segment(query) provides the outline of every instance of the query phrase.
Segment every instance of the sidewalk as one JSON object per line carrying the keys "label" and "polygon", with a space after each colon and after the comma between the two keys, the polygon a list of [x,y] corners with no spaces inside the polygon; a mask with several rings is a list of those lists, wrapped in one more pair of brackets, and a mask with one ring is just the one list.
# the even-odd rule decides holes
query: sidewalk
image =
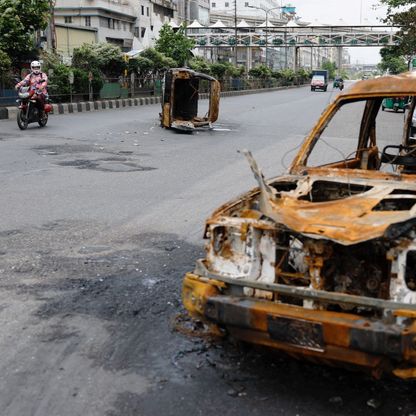
{"label": "sidewalk", "polygon": [[[120,108],[146,105],[159,104],[161,103],[161,97],[155,97],[129,98],[123,99],[105,100],[101,101],[52,104],[53,110],[50,114],[57,115],[84,112],[89,112]],[[304,84],[302,85],[284,86],[280,87],[257,89],[247,90],[229,91],[221,92],[221,97],[235,96],[252,94],[275,91],[284,89],[297,88],[308,84]],[[0,107],[0,120],[4,120],[11,119],[15,120],[18,112],[18,106],[13,106],[11,107]],[[207,99],[209,95],[205,93],[200,95],[200,99]]]}

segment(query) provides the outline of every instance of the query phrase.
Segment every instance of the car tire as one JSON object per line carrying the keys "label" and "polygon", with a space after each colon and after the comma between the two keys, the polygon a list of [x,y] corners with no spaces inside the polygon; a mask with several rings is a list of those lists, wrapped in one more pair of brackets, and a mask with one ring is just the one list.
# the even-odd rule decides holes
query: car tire
{"label": "car tire", "polygon": [[327,91],[327,87],[324,87],[323,90],[325,93]]}
{"label": "car tire", "polygon": [[382,111],[385,111],[385,107],[383,105],[382,107]]}

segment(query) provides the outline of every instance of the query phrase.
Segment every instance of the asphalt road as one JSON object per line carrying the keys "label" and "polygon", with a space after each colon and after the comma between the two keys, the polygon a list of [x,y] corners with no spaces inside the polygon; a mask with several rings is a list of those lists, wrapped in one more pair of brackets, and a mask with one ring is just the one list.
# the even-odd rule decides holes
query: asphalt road
{"label": "asphalt road", "polygon": [[239,149],[250,148],[267,177],[284,172],[301,141],[328,102],[334,97],[334,93],[312,93],[305,88],[222,99],[220,107],[220,117],[215,129],[191,135],[180,134],[158,127],[158,105],[93,113],[53,116],[44,130],[31,126],[21,133],[13,121],[0,121],[0,416],[40,416],[261,415],[278,414],[291,416],[338,415],[415,415],[414,384],[388,379],[375,381],[363,374],[301,362],[227,341],[217,342],[182,333],[198,334],[200,329],[185,317],[180,298],[181,279],[203,253],[202,231],[204,220],[215,207],[255,185],[251,172]]}

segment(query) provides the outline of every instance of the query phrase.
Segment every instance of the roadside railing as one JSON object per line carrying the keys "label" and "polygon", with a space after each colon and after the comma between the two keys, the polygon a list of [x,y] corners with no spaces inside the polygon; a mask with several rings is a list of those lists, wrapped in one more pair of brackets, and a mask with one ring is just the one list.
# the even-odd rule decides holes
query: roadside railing
{"label": "roadside railing", "polygon": [[[122,77],[114,79],[92,80],[87,84],[71,83],[67,82],[55,83],[52,77],[48,86],[48,91],[50,100],[55,103],[92,101],[101,100],[108,100],[122,98],[133,98],[159,96],[162,94],[162,80],[158,78],[125,78]],[[294,85],[301,85],[310,81],[309,80],[297,78],[291,80],[270,78],[260,79],[247,76],[245,77],[236,78],[228,77],[220,80],[221,86],[221,91],[232,91],[243,90],[264,89]],[[17,94],[15,90],[9,86],[9,88],[0,88],[0,107],[16,105]],[[209,83],[200,82],[199,88],[199,92],[204,93],[208,91],[209,87]]]}

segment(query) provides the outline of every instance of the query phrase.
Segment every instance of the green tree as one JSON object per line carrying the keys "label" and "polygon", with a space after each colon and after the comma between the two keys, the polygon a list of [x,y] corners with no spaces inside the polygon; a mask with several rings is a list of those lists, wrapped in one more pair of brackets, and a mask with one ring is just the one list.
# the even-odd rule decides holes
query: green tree
{"label": "green tree", "polygon": [[84,43],[81,47],[74,49],[72,61],[72,66],[87,71],[92,71],[96,70],[105,76],[110,78],[114,78],[120,76],[126,67],[126,64],[123,53],[119,47],[108,43],[100,43],[92,44]]}
{"label": "green tree", "polygon": [[385,47],[380,50],[380,54],[382,58],[381,62],[378,65],[378,69],[382,72],[388,72],[391,74],[398,74],[406,71],[408,67],[404,57],[399,52],[398,48],[392,47]]}
{"label": "green tree", "polygon": [[0,77],[8,72],[11,68],[12,63],[10,58],[7,53],[1,50],[0,51]]}
{"label": "green tree", "polygon": [[[177,66],[177,62],[173,59],[169,57],[157,50],[153,48],[147,48],[140,54],[141,58],[146,59],[151,62],[152,65],[151,74],[160,78],[162,78],[164,74],[169,68],[173,68]],[[143,67],[147,62],[142,61]]]}
{"label": "green tree", "polygon": [[264,78],[269,78],[272,76],[272,72],[270,68],[267,65],[261,64],[249,70],[249,75],[256,78],[261,78],[266,79]]}
{"label": "green tree", "polygon": [[189,62],[189,67],[195,71],[206,74],[210,75],[211,73],[210,65],[204,58],[197,56],[192,58]]}
{"label": "green tree", "polygon": [[51,6],[50,0],[0,0],[0,49],[4,51],[12,60],[16,64],[25,59],[33,57],[35,53],[34,46],[34,36],[37,30],[42,30],[46,28],[49,19]]}
{"label": "green tree", "polygon": [[9,72],[11,68],[11,64],[12,64],[11,60],[7,54],[4,51],[0,50],[0,91],[3,87],[4,89],[5,81],[7,81],[7,75]]}
{"label": "green tree", "polygon": [[336,62],[334,62],[327,60],[321,63],[321,69],[326,70],[328,71],[328,75],[329,79],[334,79],[336,75],[337,67],[335,63]]}
{"label": "green tree", "polygon": [[387,15],[385,22],[401,28],[398,34],[401,40],[397,46],[391,48],[396,54],[396,56],[404,56],[408,62],[414,55],[416,55],[416,0],[382,0],[380,1],[388,6]]}
{"label": "green tree", "polygon": [[195,44],[195,41],[185,36],[185,28],[182,26],[175,31],[167,24],[164,24],[159,33],[159,38],[157,39],[155,48],[157,51],[162,53],[167,57],[171,58],[176,61],[179,66],[184,66],[190,57],[190,50],[194,48]]}

